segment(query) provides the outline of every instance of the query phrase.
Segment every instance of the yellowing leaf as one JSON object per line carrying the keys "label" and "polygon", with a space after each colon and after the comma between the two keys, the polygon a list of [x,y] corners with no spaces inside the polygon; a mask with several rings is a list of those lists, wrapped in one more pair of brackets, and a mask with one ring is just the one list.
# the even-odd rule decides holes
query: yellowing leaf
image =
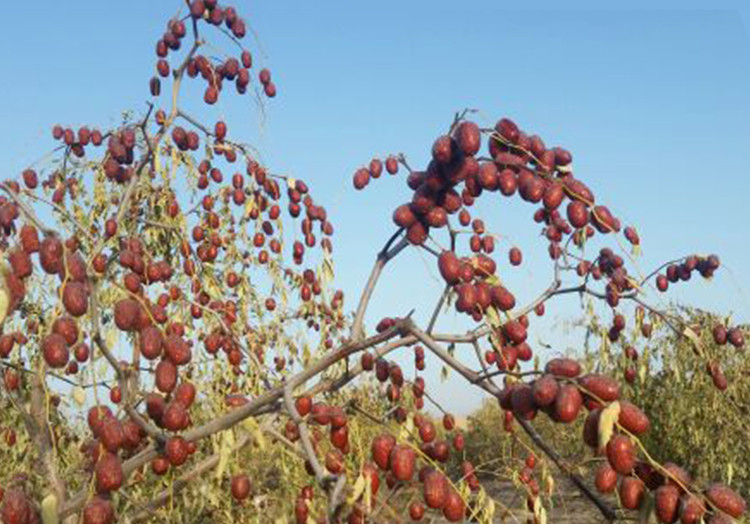
{"label": "yellowing leaf", "polygon": [[486,311],[487,318],[491,326],[496,327],[500,326],[501,323],[500,318],[496,309],[494,306],[490,306]]}
{"label": "yellowing leaf", "polygon": [[364,475],[361,472],[355,481],[351,495],[348,498],[348,504],[351,505],[361,497],[365,490],[366,486],[366,480]]}
{"label": "yellowing leaf", "polygon": [[254,418],[250,417],[250,418],[245,419],[244,424],[245,428],[251,433],[255,442],[260,450],[263,451],[266,449],[266,440],[263,431],[260,427],[257,422]]}
{"label": "yellowing leaf", "polygon": [[59,524],[58,507],[58,500],[55,494],[49,494],[43,499],[42,504],[42,522],[45,524]]}
{"label": "yellowing leaf", "polygon": [[216,472],[216,478],[220,479],[223,475],[229,462],[229,458],[232,453],[232,448],[234,444],[234,436],[232,431],[226,431],[222,433],[219,454],[219,463]]}
{"label": "yellowing leaf", "polygon": [[615,424],[619,418],[620,410],[620,404],[618,400],[609,404],[601,413],[598,426],[599,446],[600,449],[606,447],[614,431]]}
{"label": "yellowing leaf", "polygon": [[700,356],[704,356],[703,348],[699,337],[695,331],[690,327],[686,326],[682,334],[689,339],[693,344],[698,352]]}
{"label": "yellowing leaf", "polygon": [[82,387],[78,386],[74,388],[72,393],[74,401],[80,406],[84,404],[86,399],[86,395],[85,391]]}
{"label": "yellowing leaf", "polygon": [[[10,303],[10,299],[9,294],[4,285],[0,286],[0,327],[4,322],[8,313]],[[4,284],[4,278],[2,283]]]}

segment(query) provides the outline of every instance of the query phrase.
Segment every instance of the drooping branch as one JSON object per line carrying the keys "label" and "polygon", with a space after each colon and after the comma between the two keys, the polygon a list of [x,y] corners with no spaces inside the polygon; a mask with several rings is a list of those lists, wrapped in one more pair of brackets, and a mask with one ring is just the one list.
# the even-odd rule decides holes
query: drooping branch
{"label": "drooping branch", "polygon": [[555,464],[576,486],[586,498],[594,504],[609,523],[617,520],[617,513],[597,494],[587,485],[583,479],[569,468],[557,452],[540,436],[529,422],[520,417],[516,417],[516,420],[536,446],[544,452]]}
{"label": "drooping branch", "polygon": [[[488,377],[483,377],[465,366],[452,356],[429,335],[411,323],[406,329],[419,339],[422,343],[451,368],[459,373],[469,382],[481,388],[498,399],[502,393],[499,388],[489,381]],[[520,418],[516,417],[523,429],[529,436],[550,458],[560,469],[599,510],[606,519],[611,522],[616,519],[616,513],[595,493],[590,489],[580,477],[564,465],[560,457],[536,432],[532,426]]]}

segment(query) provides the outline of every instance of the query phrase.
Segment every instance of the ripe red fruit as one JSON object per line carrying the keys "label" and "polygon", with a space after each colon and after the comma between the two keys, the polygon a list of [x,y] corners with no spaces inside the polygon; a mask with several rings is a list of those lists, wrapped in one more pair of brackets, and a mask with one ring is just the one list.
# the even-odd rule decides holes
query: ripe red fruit
{"label": "ripe red fruit", "polygon": [[618,399],[619,395],[619,385],[617,381],[607,375],[592,373],[587,375],[583,376],[578,379],[578,383],[587,395],[590,394],[597,401],[610,402]]}
{"label": "ripe red fruit", "polygon": [[54,333],[60,335],[64,338],[67,345],[72,345],[78,340],[78,328],[74,318],[67,316],[60,316],[53,322],[52,331]]}
{"label": "ripe red fruit", "polygon": [[216,103],[218,99],[218,89],[212,86],[210,86],[205,90],[204,95],[204,102],[209,105],[212,105]]}
{"label": "ripe red fruit", "polygon": [[88,306],[88,291],[86,286],[80,282],[67,282],[63,288],[63,304],[67,312],[74,317],[78,317],[82,316],[87,312]]}
{"label": "ripe red fruit", "polygon": [[423,495],[426,505],[433,509],[443,509],[447,503],[448,493],[450,487],[446,479],[443,474],[437,471],[431,471],[424,476],[423,487]]}
{"label": "ripe red fruit", "polygon": [[87,416],[87,423],[93,434],[98,437],[104,424],[112,415],[111,410],[106,406],[95,406],[89,409]]}
{"label": "ripe red fruit", "polygon": [[270,72],[266,67],[259,72],[259,78],[260,82],[264,85],[268,84],[271,80],[271,74]]}
{"label": "ripe red fruit", "polygon": [[479,127],[475,123],[467,121],[463,121],[456,129],[454,133],[454,137],[459,150],[466,155],[475,155],[481,147],[481,135]]}
{"label": "ripe red fruit", "polygon": [[462,433],[458,433],[454,436],[453,441],[453,446],[455,450],[460,452],[464,450],[465,444],[465,439]]}
{"label": "ripe red fruit", "polygon": [[620,484],[619,491],[620,500],[623,507],[627,509],[634,510],[638,509],[641,506],[645,492],[645,486],[642,480],[636,477],[629,476],[623,478]]}
{"label": "ripe red fruit", "polygon": [[380,177],[383,168],[382,161],[376,158],[371,161],[369,165],[369,170],[371,177],[376,179]]}
{"label": "ripe red fruit", "polygon": [[[678,510],[680,518],[680,522],[683,524],[699,524],[706,513],[706,506],[703,500],[694,494],[689,494],[685,493],[680,497]],[[713,519],[708,522],[714,523]]]}
{"label": "ripe red fruit", "polygon": [[110,391],[110,399],[114,404],[118,404],[121,402],[122,398],[122,391],[120,387],[121,386],[114,386]]}
{"label": "ripe red fruit", "polygon": [[124,441],[124,434],[121,422],[113,417],[102,422],[99,434],[99,438],[103,446],[112,453],[117,453]]}
{"label": "ripe red fruit", "polygon": [[325,466],[327,470],[331,473],[335,475],[342,473],[344,470],[344,459],[343,455],[340,450],[336,449],[332,449],[327,452],[325,458]]}
{"label": "ripe red fruit", "polygon": [[568,205],[566,210],[568,221],[570,222],[571,226],[577,229],[584,227],[588,224],[589,218],[589,213],[586,204],[580,201],[571,201]]}
{"label": "ripe red fruit", "polygon": [[604,494],[611,493],[616,489],[618,476],[616,471],[607,463],[603,463],[597,470],[595,476],[595,484],[596,488],[599,492]]}
{"label": "ripe red fruit", "polygon": [[533,397],[536,404],[541,407],[547,406],[553,403],[557,397],[559,386],[557,380],[551,375],[545,375],[534,381],[532,388],[533,392]]}
{"label": "ripe red fruit", "polygon": [[536,415],[537,406],[534,401],[532,388],[526,384],[520,384],[512,388],[511,395],[511,408],[514,414],[520,419],[532,420]]}
{"label": "ripe red fruit", "polygon": [[48,236],[39,244],[39,260],[43,270],[49,274],[56,274],[61,270],[64,251],[63,245],[60,239],[56,236]]}
{"label": "ripe red fruit", "polygon": [[705,492],[707,499],[716,507],[733,518],[740,518],[744,513],[746,509],[746,504],[743,498],[737,493],[726,486],[719,484],[713,484]]}
{"label": "ripe red fruit", "polygon": [[448,164],[451,160],[455,152],[455,142],[451,137],[444,135],[438,138],[437,138],[433,145],[432,152],[432,156],[435,161],[441,164]]}
{"label": "ripe red fruit", "polygon": [[19,234],[19,238],[22,249],[29,254],[37,252],[40,248],[40,243],[37,229],[32,225],[26,224],[21,227]]}
{"label": "ripe red fruit", "polygon": [[69,357],[69,352],[67,343],[65,339],[61,334],[53,333],[46,337],[42,342],[42,351],[46,364],[53,368],[62,368],[67,364]]}
{"label": "ripe red fruit", "polygon": [[297,411],[301,417],[305,417],[311,411],[312,407],[312,401],[311,397],[307,396],[303,396],[296,399],[295,403],[295,407]]}
{"label": "ripe red fruit", "polygon": [[158,390],[168,394],[175,388],[177,381],[177,369],[174,363],[168,359],[162,359],[156,367],[155,374],[155,383]]}
{"label": "ripe red fruit", "polygon": [[679,490],[673,486],[660,486],[655,493],[655,513],[658,520],[664,523],[675,523],[678,517],[678,505],[680,494]]}
{"label": "ripe red fruit", "polygon": [[583,399],[577,387],[570,384],[566,384],[559,387],[557,395],[555,399],[553,415],[554,420],[564,423],[572,422],[577,416],[580,411]]}
{"label": "ripe red fruit", "polygon": [[512,266],[519,266],[522,262],[522,254],[520,249],[516,247],[512,247],[509,252],[509,260]]}
{"label": "ripe red fruit", "polygon": [[393,156],[389,156],[386,160],[385,166],[386,170],[389,174],[394,175],[398,172],[398,163],[397,159]]}
{"label": "ripe red fruit", "polygon": [[174,401],[183,405],[186,409],[190,407],[195,399],[196,395],[196,388],[192,383],[188,382],[182,382],[175,388],[173,395]]}
{"label": "ripe red fruit", "polygon": [[251,490],[251,482],[249,478],[246,474],[236,474],[231,479],[231,493],[235,500],[242,501],[249,497]]}
{"label": "ripe red fruit", "polygon": [[609,441],[606,447],[606,451],[608,460],[613,469],[622,475],[626,475],[630,473],[635,465],[636,458],[635,451],[635,447],[631,439],[625,435],[614,435]]}
{"label": "ripe red fruit", "polygon": [[244,49],[241,55],[241,61],[244,68],[249,69],[252,67],[252,56],[250,52]]}
{"label": "ripe red fruit", "polygon": [[364,168],[359,168],[355,173],[353,177],[353,184],[356,190],[360,190],[367,186],[369,182],[370,178],[370,172]]}
{"label": "ripe red fruit", "polygon": [[527,331],[525,326],[519,321],[514,320],[510,321],[503,325],[503,332],[508,339],[514,344],[521,344],[526,340],[527,336]]}
{"label": "ripe red fruit", "polygon": [[387,470],[389,466],[390,454],[396,443],[395,437],[389,434],[381,434],[374,438],[371,446],[372,458],[376,465],[382,470]]}
{"label": "ripe red fruit", "polygon": [[714,341],[717,345],[725,345],[728,339],[728,333],[726,328],[722,325],[718,324],[713,328],[712,333]]}
{"label": "ripe red fruit", "polygon": [[425,512],[425,508],[424,504],[418,501],[413,501],[409,506],[409,514],[410,518],[414,521],[420,521],[424,516]]}
{"label": "ripe red fruit", "polygon": [[727,336],[727,341],[735,347],[739,349],[744,346],[744,336],[742,332],[739,328],[735,327],[729,330]]}
{"label": "ripe red fruit", "polygon": [[83,512],[83,524],[109,524],[113,523],[115,518],[114,511],[110,501],[99,497],[93,497],[86,505]]}
{"label": "ripe red fruit", "polygon": [[460,494],[455,489],[449,488],[445,504],[443,508],[443,516],[450,522],[459,522],[464,520],[465,514],[465,504]]}
{"label": "ripe red fruit", "polygon": [[217,121],[214,128],[214,133],[217,140],[222,140],[226,137],[227,129],[226,123],[222,121]]}
{"label": "ripe red fruit", "polygon": [[168,439],[165,446],[165,454],[167,459],[172,466],[179,466],[185,463],[189,455],[188,444],[183,438],[178,436],[179,437],[173,437]]}
{"label": "ripe red fruit", "polygon": [[37,174],[34,170],[30,169],[25,169],[22,174],[24,182],[27,188],[31,189],[35,189],[38,184],[38,178]]}
{"label": "ripe red fruit", "polygon": [[139,319],[141,308],[140,304],[135,299],[127,298],[119,301],[115,304],[114,315],[115,324],[121,331],[134,331],[138,326]]}
{"label": "ripe red fruit", "polygon": [[107,452],[100,457],[95,467],[95,471],[96,489],[98,493],[106,493],[117,490],[121,487],[124,477],[121,463],[119,458],[114,454]]}
{"label": "ripe red fruit", "polygon": [[0,514],[2,518],[3,524],[31,524],[32,508],[27,497],[20,488],[13,488],[8,490],[4,497],[4,501]]}
{"label": "ripe red fruit", "polygon": [[153,360],[161,356],[164,340],[161,330],[154,326],[147,326],[140,331],[139,336],[139,346],[141,354],[146,358],[150,360]]}
{"label": "ripe red fruit", "polygon": [[495,132],[501,137],[509,142],[513,143],[517,143],[519,139],[520,135],[520,131],[517,125],[511,120],[507,118],[503,118],[499,120],[495,126]]}
{"label": "ripe red fruit", "polygon": [[390,457],[390,469],[397,481],[409,481],[413,477],[416,460],[416,453],[411,447],[397,445],[391,450]]}
{"label": "ripe red fruit", "polygon": [[650,426],[650,421],[643,411],[628,401],[620,401],[620,414],[618,420],[619,424],[625,429],[631,433],[637,436],[641,435],[647,432]]}
{"label": "ripe red fruit", "polygon": [[419,428],[419,433],[421,440],[425,443],[430,443],[435,439],[436,435],[436,430],[434,424],[429,421],[425,421]]}

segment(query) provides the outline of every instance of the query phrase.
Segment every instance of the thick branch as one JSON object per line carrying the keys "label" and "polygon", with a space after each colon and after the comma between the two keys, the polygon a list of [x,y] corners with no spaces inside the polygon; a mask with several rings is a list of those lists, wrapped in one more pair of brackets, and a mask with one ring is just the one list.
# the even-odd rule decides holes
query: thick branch
{"label": "thick branch", "polygon": [[378,255],[375,263],[361,296],[351,331],[354,340],[361,340],[364,336],[363,324],[365,314],[376,285],[385,265],[408,245],[407,239],[403,238],[394,246],[390,247],[393,242],[403,233],[403,229],[400,229],[392,236]]}

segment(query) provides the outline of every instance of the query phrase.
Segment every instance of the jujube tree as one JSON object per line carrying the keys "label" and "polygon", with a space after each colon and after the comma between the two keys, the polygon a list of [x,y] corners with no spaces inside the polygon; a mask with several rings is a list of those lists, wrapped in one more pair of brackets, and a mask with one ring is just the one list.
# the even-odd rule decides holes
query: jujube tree
{"label": "jujube tree", "polygon": [[[699,334],[684,320],[649,304],[649,294],[699,275],[709,279],[721,267],[717,255],[691,255],[669,263],[646,276],[635,276],[624,245],[605,246],[610,237],[638,246],[637,230],[622,224],[573,171],[573,154],[524,131],[507,117],[487,128],[470,121],[471,111],[460,112],[431,147],[431,162],[421,170],[413,169],[403,153],[373,160],[353,174],[353,187],[361,190],[378,178],[405,177],[410,197],[393,211],[394,232],[381,249],[352,315],[346,312],[343,293],[333,287],[333,224],[310,184],[264,165],[256,149],[233,135],[231,121],[200,122],[181,95],[184,83],[201,85],[203,105],[250,95],[263,105],[278,94],[270,70],[258,67],[243,42],[249,28],[239,12],[214,0],[192,0],[184,16],[171,19],[156,44],[155,74],[147,83],[152,97],[143,113],[114,128],[53,126],[54,161],[30,167],[1,185],[0,220],[4,258],[0,350],[4,382],[2,393],[5,445],[1,517],[5,524],[64,521],[101,524],[162,518],[157,508],[170,507],[169,520],[259,521],[288,515],[297,522],[380,522],[402,513],[416,521],[439,514],[449,521],[493,519],[496,504],[483,489],[474,465],[462,459],[465,437],[449,412],[438,421],[422,410],[431,397],[422,373],[431,354],[472,386],[497,399],[505,414],[505,438],[516,438],[516,425],[534,445],[520,473],[532,521],[544,520],[537,462],[557,463],[609,521],[641,507],[650,496],[660,522],[722,522],[743,516],[746,502],[726,485],[699,485],[677,464],[657,464],[638,440],[650,427],[648,415],[623,397],[620,380],[635,382],[634,367],[618,377],[587,371],[574,358],[553,358],[537,369],[529,337],[534,315],[543,315],[559,295],[577,294],[599,300],[613,312],[608,341],[617,343],[631,315],[645,338],[650,334],[649,318],[659,319],[692,342],[719,390],[728,387],[718,360],[707,360]],[[501,276],[525,259],[518,247],[507,250],[507,269],[497,262],[496,234],[471,209],[478,199],[497,202],[518,197],[530,204],[555,276],[533,301],[521,305]],[[365,316],[382,271],[408,247],[430,255],[446,286],[425,326],[419,327],[407,310],[368,329]],[[586,480],[564,467],[554,447],[536,432],[531,421],[541,415],[563,426],[585,416],[583,439],[600,462],[594,478]],[[436,333],[435,326],[449,303],[476,326],[466,333]],[[744,345],[742,329],[718,325],[711,332],[716,344]],[[233,50],[219,58],[206,45],[210,36],[226,40]],[[414,352],[413,372],[388,359],[391,354]],[[619,509],[596,492],[619,491]],[[189,489],[204,494],[200,501],[178,496]],[[634,344],[622,349],[631,362],[639,358]],[[252,475],[256,464],[267,464],[271,475]],[[354,379],[372,373],[375,384]],[[180,516],[180,503],[195,514]],[[590,252],[601,236],[602,248]]]}

